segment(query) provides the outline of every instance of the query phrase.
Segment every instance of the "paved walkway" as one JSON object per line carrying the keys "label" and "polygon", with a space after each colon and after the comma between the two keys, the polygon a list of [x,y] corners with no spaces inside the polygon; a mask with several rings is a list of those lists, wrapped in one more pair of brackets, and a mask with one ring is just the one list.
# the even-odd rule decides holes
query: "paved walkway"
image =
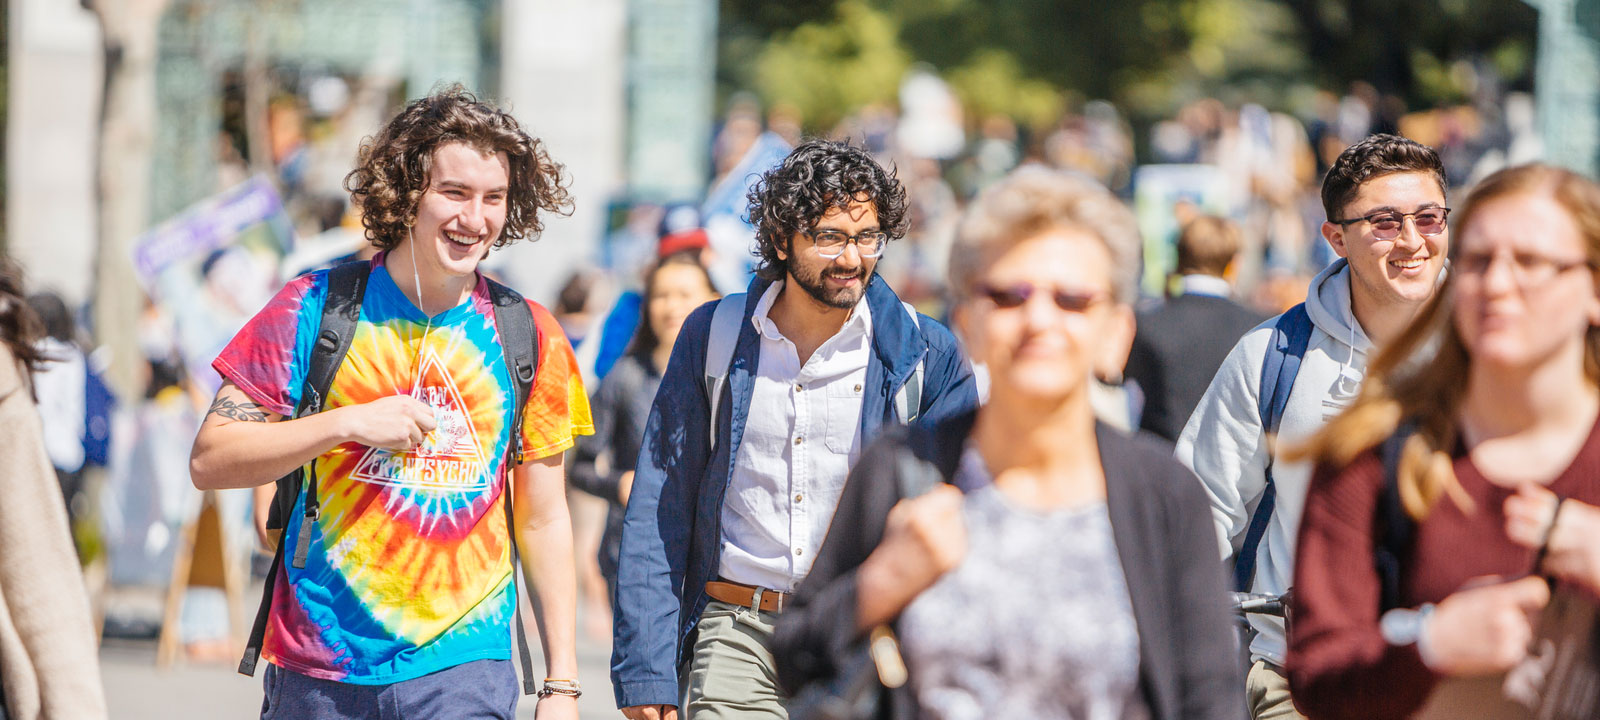
{"label": "paved walkway", "polygon": [[[167,670],[155,669],[156,645],[154,640],[107,639],[100,654],[105,689],[111,717],[116,720],[247,720],[259,717],[262,695],[260,671],[255,679],[239,675],[232,668],[213,665],[180,664]],[[579,649],[580,676],[585,681],[586,693],[579,701],[583,720],[609,720],[622,717],[615,708],[608,675],[609,647],[581,639]],[[527,695],[519,705],[518,719],[534,719],[535,698]],[[536,663],[541,662],[538,658],[537,638],[530,636]]]}

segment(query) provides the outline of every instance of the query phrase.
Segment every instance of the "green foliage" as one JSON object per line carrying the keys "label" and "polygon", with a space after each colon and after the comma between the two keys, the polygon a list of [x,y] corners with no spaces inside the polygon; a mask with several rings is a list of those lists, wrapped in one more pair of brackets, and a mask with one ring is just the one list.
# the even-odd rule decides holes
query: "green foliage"
{"label": "green foliage", "polygon": [[1339,90],[1352,81],[1366,81],[1382,91],[1396,94],[1417,106],[1454,101],[1471,90],[1462,86],[1463,74],[1448,67],[1458,60],[1487,56],[1498,70],[1515,72],[1506,78],[1514,83],[1526,81],[1532,65],[1516,55],[1530,47],[1537,33],[1537,13],[1528,3],[1517,0],[1274,0],[1292,12],[1306,42],[1304,50],[1309,62],[1309,79],[1321,86]]}
{"label": "green foliage", "polygon": [[848,110],[872,104],[895,102],[901,78],[911,63],[911,56],[897,40],[899,28],[894,18],[860,0],[841,0],[834,18],[825,22],[809,22],[777,37],[763,49],[756,62],[756,86],[768,102],[789,104],[799,109],[808,123],[825,128],[839,121]]}
{"label": "green foliage", "polygon": [[1003,112],[1030,126],[1050,121],[1069,97],[1107,97],[1143,118],[1164,116],[1194,97],[1226,95],[1284,109],[1316,87],[1342,92],[1352,81],[1366,81],[1417,106],[1461,99],[1472,91],[1458,60],[1480,58],[1514,84],[1527,82],[1537,24],[1536,11],[1520,0],[995,0],[836,0],[832,2],[786,3],[722,0],[718,77],[723,98],[736,89],[756,90],[766,102],[790,102],[801,110],[810,129],[825,130],[841,116],[866,103],[893,101],[899,75],[914,62],[927,62],[950,82],[976,116]]}
{"label": "green foliage", "polygon": [[1059,119],[1065,107],[1063,92],[1048,81],[1027,77],[1014,55],[997,49],[981,49],[968,62],[945,73],[946,78],[967,109],[977,118],[994,114],[1007,115],[1035,128],[1045,127]]}

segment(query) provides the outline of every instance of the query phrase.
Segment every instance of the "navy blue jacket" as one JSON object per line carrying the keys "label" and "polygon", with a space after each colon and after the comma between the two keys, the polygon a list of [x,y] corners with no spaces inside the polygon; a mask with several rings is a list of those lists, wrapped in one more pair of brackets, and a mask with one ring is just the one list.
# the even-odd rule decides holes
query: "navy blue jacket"
{"label": "navy blue jacket", "polygon": [[[704,584],[716,577],[721,547],[721,516],[724,498],[745,425],[759,356],[759,336],[749,319],[770,282],[756,279],[749,290],[717,420],[720,444],[713,456],[709,449],[705,356],[714,302],[700,307],[685,320],[651,410],[624,520],[615,607],[612,677],[618,707],[679,703],[678,669],[692,643],[692,635],[707,601]],[[971,369],[948,329],[924,315],[915,324],[885,281],[875,274],[865,291],[872,322],[872,350],[866,372],[860,427],[863,448],[897,420],[893,397],[921,361],[924,365],[919,423],[933,424],[974,409],[979,402]]]}

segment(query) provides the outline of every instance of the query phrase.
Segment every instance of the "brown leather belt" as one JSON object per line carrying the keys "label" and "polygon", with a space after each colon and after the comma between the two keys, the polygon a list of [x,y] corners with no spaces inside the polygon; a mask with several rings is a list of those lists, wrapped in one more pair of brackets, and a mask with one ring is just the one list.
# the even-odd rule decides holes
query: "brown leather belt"
{"label": "brown leather belt", "polygon": [[708,596],[715,600],[741,606],[748,607],[753,606],[758,590],[760,594],[759,610],[769,612],[781,612],[788,600],[789,594],[768,589],[722,580],[706,582],[705,590]]}

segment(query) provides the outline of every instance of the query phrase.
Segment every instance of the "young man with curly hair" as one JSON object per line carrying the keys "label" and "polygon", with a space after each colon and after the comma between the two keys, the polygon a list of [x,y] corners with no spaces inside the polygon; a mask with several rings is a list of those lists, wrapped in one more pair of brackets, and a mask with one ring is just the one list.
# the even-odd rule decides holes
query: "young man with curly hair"
{"label": "young man with curly hair", "polygon": [[[748,291],[702,307],[684,322],[650,414],[624,521],[619,565],[612,675],[619,708],[632,720],[677,718],[680,702],[692,718],[786,718],[767,643],[784,601],[806,575],[827,531],[849,469],[864,447],[888,427],[911,420],[933,422],[974,408],[978,399],[970,368],[946,327],[905,307],[875,270],[878,259],[908,229],[905,192],[899,181],[862,150],[843,143],[814,141],[799,146],[750,192],[750,216],[757,225],[760,265]],[[708,348],[719,345],[719,333],[732,358],[708,360]]]}
{"label": "young man with curly hair", "polygon": [[[366,277],[348,349],[315,413],[304,412],[325,304],[336,293],[328,270],[291,280],[213,362],[225,381],[200,430],[190,459],[193,482],[201,489],[262,486],[303,466],[308,479],[283,530],[260,654],[268,662],[262,718],[512,717],[521,692],[510,657],[510,635],[517,599],[514,547],[531,586],[547,666],[540,718],[576,718],[575,577],[561,454],[592,425],[570,345],[547,310],[491,285],[477,270],[489,250],[541,232],[541,213],[561,212],[569,205],[559,166],[510,115],[454,87],[411,103],[365,144],[345,185],[362,210],[367,237],[382,252],[348,275]],[[509,318],[525,301],[532,316],[535,370],[519,415],[515,400],[523,391],[508,368],[494,298]],[[253,671],[253,649],[240,671]]]}

